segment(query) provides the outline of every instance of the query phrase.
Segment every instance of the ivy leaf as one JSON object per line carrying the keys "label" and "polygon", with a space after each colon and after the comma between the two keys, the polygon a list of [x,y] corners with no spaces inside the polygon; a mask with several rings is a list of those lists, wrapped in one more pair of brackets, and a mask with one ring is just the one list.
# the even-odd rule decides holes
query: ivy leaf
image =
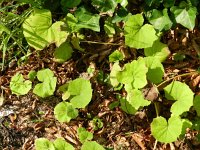
{"label": "ivy leaf", "polygon": [[74,150],[74,147],[70,144],[66,142],[63,138],[58,138],[53,142],[55,149],[56,150]]}
{"label": "ivy leaf", "polygon": [[35,146],[36,150],[56,150],[54,147],[53,143],[48,140],[49,139],[43,138],[38,138],[40,139],[36,139],[35,142]]}
{"label": "ivy leaf", "polygon": [[65,42],[63,43],[59,46],[59,47],[55,49],[54,55],[56,63],[57,62],[62,63],[69,59],[70,58],[71,58],[73,50],[70,45],[69,43]]}
{"label": "ivy leaf", "polygon": [[69,12],[64,20],[67,26],[67,30],[71,33],[73,32],[77,32],[78,30],[76,26],[76,25],[78,21],[78,20],[75,16],[70,13]]}
{"label": "ivy leaf", "polygon": [[64,25],[64,22],[59,21],[55,23],[52,26],[52,18],[51,13],[49,10],[43,9],[38,9],[34,8],[34,10],[32,14],[25,20],[22,26],[23,26],[23,33],[29,45],[36,49],[37,50],[41,50],[45,47],[49,45],[51,43],[55,42],[57,46],[58,46],[67,39],[68,34],[66,31],[62,31],[61,28],[62,25]]}
{"label": "ivy leaf", "polygon": [[196,7],[189,7],[189,9],[181,7],[181,3],[178,8],[178,6],[174,6],[170,9],[173,14],[174,14],[176,22],[191,30],[193,30],[195,26],[195,22],[197,11]]}
{"label": "ivy leaf", "polygon": [[147,57],[143,58],[145,59],[146,66],[148,67],[147,78],[152,82],[156,84],[161,82],[162,80],[162,78],[164,74],[164,68],[160,61],[154,57]]}
{"label": "ivy leaf", "polygon": [[142,88],[147,84],[146,75],[146,74],[148,70],[148,68],[146,67],[144,59],[140,58],[140,59],[132,61],[131,63],[127,63],[124,67],[125,68],[121,71],[117,72],[116,76],[118,81],[121,83],[126,84],[131,84],[133,88]]}
{"label": "ivy leaf", "polygon": [[81,0],[61,0],[61,4],[64,9],[71,8],[78,6],[81,2]]}
{"label": "ivy leaf", "polygon": [[123,55],[119,50],[115,50],[114,52],[109,55],[109,62],[114,62],[119,61],[124,59],[124,57]]}
{"label": "ivy leaf", "polygon": [[182,120],[177,116],[171,116],[167,122],[165,118],[161,117],[154,118],[152,123],[151,124],[151,132],[154,137],[160,142],[169,143],[176,141],[180,134],[181,134],[182,128]]}
{"label": "ivy leaf", "polygon": [[194,107],[197,113],[197,117],[198,115],[200,118],[200,95],[196,95],[194,99]]}
{"label": "ivy leaf", "polygon": [[115,7],[116,9],[117,4],[116,0],[104,0],[106,1],[98,0],[92,0],[92,5],[95,7],[97,7],[95,8],[101,12],[105,12],[103,13],[107,12],[110,13],[114,13]]}
{"label": "ivy leaf", "polygon": [[164,62],[168,56],[169,56],[170,52],[167,45],[163,43],[162,43],[158,40],[154,42],[152,46],[153,47],[145,48],[144,50],[145,56],[152,56],[156,59],[160,60],[160,62]]}
{"label": "ivy leaf", "polygon": [[85,142],[84,142],[81,148],[81,150],[88,150],[88,148],[91,150],[106,150],[102,147],[104,146],[102,146],[96,142],[94,141],[87,141]]}
{"label": "ivy leaf", "polygon": [[94,31],[99,32],[100,30],[99,22],[100,18],[100,15],[96,14],[92,14],[85,9],[84,7],[80,7],[76,10],[75,14],[75,18],[76,17],[78,21],[76,25],[76,28],[79,29],[83,28],[90,29]]}
{"label": "ivy leaf", "polygon": [[11,80],[10,84],[10,88],[13,94],[20,95],[24,95],[28,93],[32,87],[32,82],[28,80],[24,81],[23,75],[18,73],[12,77]]}
{"label": "ivy leaf", "polygon": [[54,109],[54,114],[56,119],[60,122],[68,122],[72,119],[76,118],[78,115],[78,110],[77,110],[73,107],[71,103],[65,102],[60,102],[59,105],[58,103]]}
{"label": "ivy leaf", "polygon": [[124,32],[125,30],[125,44],[130,47],[139,49],[140,48],[145,48],[150,47],[152,46],[154,41],[158,39],[158,37],[156,35],[156,31],[155,31],[153,26],[148,24],[145,24],[143,27],[144,20],[143,16],[141,14],[137,14],[128,18],[128,20],[125,25]]}
{"label": "ivy leaf", "polygon": [[149,21],[154,27],[154,28],[159,30],[160,31],[165,30],[169,30],[172,26],[173,23],[171,21],[168,15],[168,9],[163,9],[163,11],[162,12],[156,9],[154,9],[149,12],[148,13],[147,17]]}
{"label": "ivy leaf", "polygon": [[127,100],[132,107],[134,107],[135,110],[138,110],[140,107],[147,106],[152,102],[149,101],[144,99],[144,97],[141,91],[137,89],[135,89],[131,90],[130,92],[128,92],[127,96]]}
{"label": "ivy leaf", "polygon": [[74,80],[70,82],[69,81],[68,88],[67,92],[69,92],[71,97],[70,101],[74,108],[84,108],[88,105],[91,100],[92,96],[92,92],[91,83],[89,81],[82,78],[79,78]]}
{"label": "ivy leaf", "polygon": [[56,87],[57,78],[55,76],[54,78],[54,73],[49,69],[44,69],[42,70],[41,70],[37,72],[37,76],[38,80],[42,82],[43,83],[38,83],[33,90],[33,93],[43,98],[53,95],[54,92]]}
{"label": "ivy leaf", "polygon": [[79,127],[77,131],[78,136],[81,143],[84,143],[86,141],[94,139],[93,138],[93,134],[92,133],[87,131],[85,128],[81,127]]}
{"label": "ivy leaf", "polygon": [[169,100],[175,100],[176,102],[172,105],[170,110],[172,113],[172,114],[177,116],[182,114],[184,112],[189,111],[190,108],[193,104],[193,96],[194,94],[190,88],[184,83],[182,83],[178,81],[175,81],[171,83],[171,84],[164,88],[165,93],[165,97]]}

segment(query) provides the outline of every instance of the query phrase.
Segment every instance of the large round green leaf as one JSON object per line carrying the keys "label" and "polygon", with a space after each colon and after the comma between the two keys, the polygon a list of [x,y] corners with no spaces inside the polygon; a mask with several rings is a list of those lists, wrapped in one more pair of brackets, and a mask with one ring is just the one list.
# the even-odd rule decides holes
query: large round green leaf
{"label": "large round green leaf", "polygon": [[154,137],[160,142],[169,143],[176,141],[180,134],[181,134],[182,130],[182,122],[180,118],[176,116],[171,116],[173,117],[169,118],[168,123],[165,118],[161,117],[154,118],[152,123],[151,124],[151,132]]}
{"label": "large round green leaf", "polygon": [[64,22],[59,21],[55,23],[52,26],[52,18],[51,13],[49,10],[45,9],[37,9],[35,8],[33,12],[31,14],[24,22],[22,26],[23,26],[23,33],[29,45],[38,50],[42,50],[43,48],[47,46],[51,43],[55,42],[58,47],[61,43],[63,43],[67,38],[68,34],[66,31],[62,31],[61,28],[62,25],[64,25]]}
{"label": "large round green leaf", "polygon": [[156,32],[153,26],[148,24],[143,25],[144,19],[142,15],[140,14],[136,14],[138,15],[134,15],[128,18],[128,20],[125,25],[124,32],[125,30],[125,44],[130,47],[139,49],[140,48],[144,48],[151,47],[153,45],[154,41],[158,39],[157,35],[156,37]]}
{"label": "large round green leaf", "polygon": [[54,109],[54,114],[56,119],[61,122],[68,122],[72,119],[76,118],[78,115],[78,110],[77,110],[73,107],[71,103],[65,102],[60,102],[59,105],[58,103]]}
{"label": "large round green leaf", "polygon": [[189,111],[190,108],[193,104],[193,96],[194,94],[190,88],[184,83],[182,83],[178,81],[175,81],[171,83],[171,84],[164,88],[165,93],[165,97],[169,100],[173,100],[177,101],[171,106],[170,112],[171,111],[173,115],[180,115],[184,112]]}
{"label": "large round green leaf", "polygon": [[79,79],[76,79],[70,82],[68,86],[68,90],[67,90],[72,98],[70,100],[71,104],[76,108],[84,108],[88,105],[91,100],[92,96],[92,91],[91,84],[88,80],[81,78],[77,78]]}
{"label": "large round green leaf", "polygon": [[36,150],[55,150],[53,143],[48,140],[49,139],[43,138],[38,138],[40,139],[36,139],[35,142],[35,146]]}
{"label": "large round green leaf", "polygon": [[32,82],[28,80],[25,81],[22,74],[17,73],[17,74],[12,77],[11,80],[10,84],[10,88],[13,94],[20,95],[24,95],[28,93],[32,87]]}

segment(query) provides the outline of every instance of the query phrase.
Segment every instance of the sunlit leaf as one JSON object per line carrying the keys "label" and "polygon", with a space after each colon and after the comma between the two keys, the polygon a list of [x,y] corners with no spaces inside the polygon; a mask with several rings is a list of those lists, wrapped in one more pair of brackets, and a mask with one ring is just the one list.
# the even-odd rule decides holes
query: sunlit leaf
{"label": "sunlit leaf", "polygon": [[174,100],[175,102],[171,107],[170,112],[171,110],[172,114],[177,116],[182,114],[184,112],[189,111],[190,108],[193,104],[193,96],[194,94],[190,88],[184,83],[182,83],[178,81],[175,81],[171,83],[171,84],[164,88],[165,93],[165,97],[169,100]]}
{"label": "sunlit leaf", "polygon": [[71,58],[73,50],[70,45],[69,43],[65,42],[63,43],[59,46],[59,47],[55,49],[54,55],[56,63],[57,62],[62,63]]}
{"label": "sunlit leaf", "polygon": [[20,95],[24,95],[28,93],[32,87],[32,82],[28,80],[24,80],[23,75],[18,73],[12,77],[11,80],[10,84],[10,88],[13,94]]}
{"label": "sunlit leaf", "polygon": [[188,6],[185,6],[184,8],[183,3],[179,3],[181,4],[178,6],[174,6],[170,9],[171,11],[175,16],[175,18],[176,22],[191,30],[193,30],[195,26],[195,21],[197,12],[197,8],[196,7],[192,7],[186,8]]}
{"label": "sunlit leaf", "polygon": [[164,68],[160,61],[154,57],[147,57],[143,58],[145,59],[146,66],[148,67],[147,78],[152,82],[156,84],[161,82],[164,74]]}
{"label": "sunlit leaf", "polygon": [[130,47],[139,49],[140,48],[144,48],[151,47],[153,45],[154,41],[158,39],[157,35],[156,37],[156,32],[153,26],[148,24],[143,25],[144,21],[144,19],[142,15],[141,14],[137,14],[128,18],[128,20],[125,25],[124,32],[125,30],[125,44]]}
{"label": "sunlit leaf", "polygon": [[92,140],[93,138],[93,134],[85,129],[86,128],[80,127],[79,127],[77,131],[78,136],[81,143],[83,143],[88,140]]}
{"label": "sunlit leaf", "polygon": [[54,92],[56,87],[57,78],[55,76],[54,78],[54,73],[49,69],[45,69],[41,70],[37,72],[37,76],[38,80],[42,82],[43,83],[39,83],[34,87],[33,92],[35,94],[43,98],[53,95]]}
{"label": "sunlit leaf", "polygon": [[40,139],[36,139],[35,142],[35,146],[36,150],[56,150],[54,147],[53,143],[48,140],[49,139],[43,138],[38,138]]}
{"label": "sunlit leaf", "polygon": [[68,86],[68,90],[67,90],[72,98],[70,98],[70,101],[74,108],[84,108],[88,105],[91,100],[92,96],[92,90],[90,81],[86,80],[82,78],[78,78],[74,80],[70,82],[69,82]]}
{"label": "sunlit leaf", "polygon": [[96,142],[94,141],[87,141],[85,142],[84,142],[81,148],[81,150],[88,150],[88,148],[91,150],[106,150],[102,147],[104,146],[102,146]]}
{"label": "sunlit leaf", "polygon": [[76,118],[78,115],[78,110],[77,110],[73,107],[71,103],[65,102],[60,102],[59,105],[58,103],[54,109],[54,114],[56,119],[60,122],[68,122],[72,119]]}
{"label": "sunlit leaf", "polygon": [[58,138],[53,142],[55,149],[56,150],[74,150],[74,147],[70,144],[66,142],[63,138]]}
{"label": "sunlit leaf", "polygon": [[168,48],[167,44],[162,43],[158,40],[154,42],[152,46],[153,47],[145,48],[144,50],[145,56],[152,56],[156,59],[161,60],[159,61],[164,62],[168,56],[169,56],[170,52]]}
{"label": "sunlit leaf", "polygon": [[147,83],[146,76],[146,74],[148,70],[148,68],[146,67],[144,59],[140,58],[141,59],[135,60],[130,63],[125,64],[124,69],[121,71],[117,72],[116,76],[118,81],[121,83],[126,84],[131,84],[133,88],[140,88],[144,87]]}
{"label": "sunlit leaf", "polygon": [[177,116],[171,116],[167,122],[165,118],[161,117],[154,118],[152,123],[151,124],[151,132],[154,137],[160,142],[169,143],[176,141],[179,136],[180,135],[182,130],[182,126],[183,124],[181,119]]}
{"label": "sunlit leaf", "polygon": [[156,9],[154,9],[150,11],[147,16],[149,21],[154,27],[154,28],[159,30],[160,31],[165,30],[169,30],[172,26],[172,22],[169,17],[168,14],[167,9],[163,9],[163,11],[162,12]]}

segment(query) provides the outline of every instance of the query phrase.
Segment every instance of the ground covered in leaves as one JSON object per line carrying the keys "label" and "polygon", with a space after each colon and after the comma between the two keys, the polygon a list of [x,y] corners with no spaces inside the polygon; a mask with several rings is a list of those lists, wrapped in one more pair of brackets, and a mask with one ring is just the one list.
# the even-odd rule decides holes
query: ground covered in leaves
{"label": "ground covered in leaves", "polygon": [[[117,102],[116,93],[125,94],[125,91],[115,91],[106,81],[112,67],[108,60],[109,55],[118,48],[125,56],[124,62],[128,62],[144,55],[143,50],[138,51],[125,46],[123,37],[119,36],[115,38],[109,38],[100,33],[92,37],[93,33],[86,32],[86,41],[97,41],[100,43],[81,43],[81,46],[87,50],[83,53],[78,51],[74,51],[72,58],[66,62],[62,64],[54,62],[53,53],[56,45],[52,44],[41,51],[34,51],[33,48],[31,54],[26,61],[18,65],[17,60],[13,59],[0,74],[0,85],[2,92],[3,103],[0,107],[0,114],[4,113],[0,119],[0,149],[11,150],[15,150],[19,149],[28,150],[34,149],[34,140],[41,137],[44,137],[51,140],[61,136],[79,150],[81,144],[77,136],[77,128],[81,126],[94,133],[94,140],[108,148],[113,148],[117,150],[137,150],[154,149],[155,144],[158,150],[176,149],[187,150],[200,149],[200,143],[195,137],[199,132],[188,130],[185,138],[176,142],[169,144],[156,143],[150,131],[150,124],[156,116],[156,111],[153,104],[141,110],[134,115],[130,115],[126,113],[118,107],[112,109],[108,106],[113,102]],[[81,77],[89,79],[92,83],[93,95],[92,100],[85,109],[80,109],[78,117],[68,123],[61,123],[56,120],[53,112],[54,108],[58,102],[62,101],[61,94],[57,90],[53,96],[43,99],[36,96],[30,91],[27,95],[18,97],[12,94],[9,85],[12,76],[19,72],[27,78],[28,73],[32,70],[38,71],[43,68],[50,68],[54,73],[57,78],[57,88],[68,81]],[[164,94],[163,89],[170,81],[175,80],[181,81],[187,83],[196,95],[200,95],[200,75],[194,72],[200,65],[199,57],[200,53],[200,33],[199,29],[195,29],[191,32],[181,27],[177,27],[176,29],[166,32],[162,37],[161,41],[168,45],[171,54],[164,63],[165,72],[163,84],[159,85],[160,97]],[[169,119],[169,107],[172,104],[167,101],[163,100],[160,110],[161,115]],[[144,96],[148,99],[154,99],[155,97],[151,84],[149,84],[144,92]],[[93,117],[98,117],[103,122],[103,127],[93,131],[95,125],[91,123]],[[96,69],[91,77],[86,71],[89,66]],[[184,57],[179,61],[174,60],[174,57],[177,53]],[[194,118],[196,114],[191,110],[190,118]],[[117,45],[105,44],[100,44],[101,42],[108,43],[113,43]],[[1,51],[0,58],[2,59],[3,56]],[[187,75],[182,76],[183,73]]]}

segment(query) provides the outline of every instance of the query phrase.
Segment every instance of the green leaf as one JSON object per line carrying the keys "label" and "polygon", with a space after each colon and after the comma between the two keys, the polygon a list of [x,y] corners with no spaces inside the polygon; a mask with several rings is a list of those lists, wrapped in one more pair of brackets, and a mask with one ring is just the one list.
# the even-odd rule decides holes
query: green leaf
{"label": "green leaf", "polygon": [[[118,72],[121,71],[121,67],[119,66],[119,62],[115,62],[112,67],[110,74],[110,82],[113,87],[117,87],[119,84],[118,79],[117,81],[117,77],[116,77]],[[110,57],[109,58],[110,60]]]}
{"label": "green leaf", "polygon": [[126,84],[131,84],[133,88],[143,88],[147,83],[146,76],[147,70],[148,72],[148,68],[146,67],[144,59],[141,58],[136,61],[137,60],[135,60],[130,63],[125,64],[124,69],[121,71],[117,72],[116,76],[118,81],[121,83]]}
{"label": "green leaf", "polygon": [[87,141],[85,142],[84,142],[81,148],[81,150],[88,150],[88,148],[91,150],[106,150],[102,147],[104,146],[99,145],[97,142],[93,141]]}
{"label": "green leaf", "polygon": [[72,119],[76,118],[78,115],[78,110],[77,110],[73,107],[71,103],[65,102],[60,102],[59,105],[58,103],[54,109],[54,114],[56,119],[60,122],[68,122]]}
{"label": "green leaf", "polygon": [[28,93],[32,87],[32,82],[28,80],[24,81],[23,75],[18,73],[12,77],[11,80],[10,84],[10,88],[13,94],[20,95],[24,95]]}
{"label": "green leaf", "polygon": [[69,92],[72,98],[71,97],[70,101],[74,108],[84,108],[88,105],[91,100],[92,96],[92,90],[90,81],[86,80],[82,78],[78,78],[74,80],[70,82],[69,81],[68,89],[67,91]]}
{"label": "green leaf", "polygon": [[87,131],[85,128],[81,127],[79,127],[77,131],[78,137],[81,143],[84,143],[86,141],[94,139],[93,138],[93,134],[92,133]]}
{"label": "green leaf", "polygon": [[36,49],[37,50],[41,50],[45,47],[49,45],[51,43],[55,42],[58,47],[61,43],[62,43],[67,39],[68,33],[65,31],[61,31],[61,26],[64,25],[64,22],[59,21],[55,23],[52,26],[52,20],[51,13],[49,10],[43,9],[37,9],[35,8],[33,12],[24,22],[22,26],[23,26],[23,33],[29,45]]}
{"label": "green leaf", "polygon": [[53,142],[55,149],[56,150],[74,150],[74,147],[70,144],[66,142],[63,138],[58,138]]}
{"label": "green leaf", "polygon": [[187,119],[182,119],[182,124],[183,122],[181,135],[183,135],[184,138],[186,131],[187,128],[191,128],[192,126],[192,122]]}
{"label": "green leaf", "polygon": [[151,124],[151,132],[154,137],[160,142],[169,143],[176,141],[179,136],[180,135],[182,130],[182,126],[183,124],[181,119],[177,116],[171,116],[167,122],[165,118],[161,117],[154,118],[152,123]]}
{"label": "green leaf", "polygon": [[92,0],[92,5],[97,8],[97,10],[101,11],[99,12],[103,12],[106,13],[104,12],[113,13],[115,9],[115,8],[117,5],[117,4],[116,0],[102,0],[104,1],[100,0]]}
{"label": "green leaf", "polygon": [[149,12],[148,13],[147,17],[149,21],[154,27],[154,28],[159,30],[160,31],[164,30],[168,30],[172,27],[172,23],[168,15],[167,9],[163,9],[163,11],[162,12],[156,9],[154,9]]}
{"label": "green leaf", "polygon": [[112,22],[111,18],[109,18],[105,21],[104,25],[104,29],[106,33],[108,36],[109,37],[113,37],[113,36],[115,33],[115,26]]}
{"label": "green leaf", "polygon": [[171,84],[164,88],[165,93],[165,97],[169,100],[175,100],[176,102],[172,105],[170,110],[172,113],[172,114],[177,116],[182,114],[184,112],[189,111],[190,108],[193,104],[193,96],[194,94],[190,88],[184,83],[182,83],[178,81],[175,81],[171,83]]}
{"label": "green leaf", "polygon": [[153,26],[148,24],[146,24],[143,26],[144,19],[142,15],[141,14],[137,14],[128,18],[128,20],[125,25],[124,32],[125,30],[125,44],[130,47],[139,49],[140,48],[145,48],[150,47],[152,46],[154,41],[158,39],[158,37],[156,35],[156,31],[155,31]]}
{"label": "green leaf", "polygon": [[124,98],[120,98],[120,106],[121,104],[120,108],[128,114],[132,114],[132,115],[136,113],[138,111]]}
{"label": "green leaf", "polygon": [[70,45],[69,43],[65,42],[63,43],[59,46],[59,47],[55,49],[54,55],[56,63],[57,62],[62,63],[66,61],[71,58],[73,50]]}
{"label": "green leaf", "polygon": [[175,0],[163,0],[163,3],[164,7],[168,8],[174,6],[175,2]]}
{"label": "green leaf", "polygon": [[197,113],[197,117],[198,115],[200,118],[200,95],[196,95],[194,99],[194,107]]}
{"label": "green leaf", "polygon": [[141,107],[148,106],[151,102],[147,100],[145,100],[143,95],[141,91],[137,89],[135,89],[131,90],[130,92],[128,92],[127,96],[127,100],[132,107],[136,110],[137,110]]}
{"label": "green leaf", "polygon": [[3,23],[0,23],[0,35],[4,32],[8,33],[6,34],[11,34],[11,33],[10,29],[6,27]]}
{"label": "green leaf", "polygon": [[76,11],[75,13],[75,17],[76,17],[78,21],[76,25],[76,28],[79,29],[83,28],[90,29],[94,31],[99,32],[100,30],[99,22],[100,18],[100,15],[96,14],[93,14],[89,12],[83,7],[79,7]]}
{"label": "green leaf", "polygon": [[124,59],[124,57],[123,55],[119,50],[115,50],[114,52],[109,55],[109,62],[114,62],[119,61]]}
{"label": "green leaf", "polygon": [[75,49],[79,50],[80,51],[84,52],[85,49],[80,46],[80,41],[79,37],[73,36],[71,38],[71,43]]}
{"label": "green leaf", "polygon": [[35,146],[36,150],[56,150],[54,147],[53,143],[48,140],[49,139],[43,138],[38,138],[40,139],[36,139],[35,142]]}
{"label": "green leaf", "polygon": [[28,77],[32,82],[34,80],[37,74],[37,72],[33,70],[31,70],[28,75]]}
{"label": "green leaf", "polygon": [[196,7],[189,7],[189,9],[185,8],[182,8],[180,4],[179,7],[175,6],[174,6],[170,9],[173,14],[174,14],[176,22],[191,30],[193,30],[195,26],[195,22],[197,11]]}
{"label": "green leaf", "polygon": [[167,44],[162,43],[158,40],[154,42],[152,46],[153,47],[145,48],[144,50],[145,56],[152,56],[156,59],[161,60],[159,61],[164,62],[168,56],[169,56],[170,52],[168,48]]}
{"label": "green leaf", "polygon": [[43,83],[38,83],[33,90],[33,93],[43,98],[53,95],[54,92],[56,87],[57,78],[55,76],[54,78],[54,73],[49,69],[44,69],[42,70],[41,70],[37,72],[37,76],[38,80],[42,82]]}
{"label": "green leaf", "polygon": [[72,8],[78,6],[81,2],[81,0],[61,0],[61,4],[64,9],[68,8]]}
{"label": "green leaf", "polygon": [[164,68],[160,61],[154,57],[146,57],[144,58],[145,60],[146,66],[148,67],[147,78],[148,79],[152,82],[156,84],[161,82],[164,74]]}
{"label": "green leaf", "polygon": [[68,13],[66,17],[65,18],[65,22],[67,26],[67,30],[72,33],[73,32],[77,32],[78,30],[76,26],[77,22],[78,24],[78,19],[74,17],[71,13]]}

